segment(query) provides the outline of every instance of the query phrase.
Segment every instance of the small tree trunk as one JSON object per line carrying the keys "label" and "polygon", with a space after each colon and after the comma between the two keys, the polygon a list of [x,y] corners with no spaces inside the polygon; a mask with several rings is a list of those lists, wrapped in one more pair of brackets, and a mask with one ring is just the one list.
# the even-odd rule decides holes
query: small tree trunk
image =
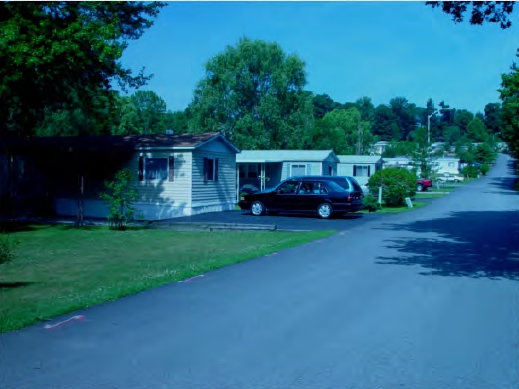
{"label": "small tree trunk", "polygon": [[76,225],[79,226],[83,226],[84,224],[84,177],[82,173],[80,173],[78,177],[79,179],[79,193],[77,205],[77,216]]}

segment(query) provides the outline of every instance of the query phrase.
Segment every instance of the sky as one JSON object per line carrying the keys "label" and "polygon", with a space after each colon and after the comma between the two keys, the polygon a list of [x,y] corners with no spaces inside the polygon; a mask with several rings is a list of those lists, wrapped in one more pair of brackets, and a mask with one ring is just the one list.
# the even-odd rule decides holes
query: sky
{"label": "sky", "polygon": [[500,74],[508,72],[516,57],[516,51],[519,45],[519,19],[514,11],[512,29],[503,30],[496,24],[473,26],[467,22],[456,24],[439,9],[433,9],[421,2],[189,2],[170,2],[162,9],[153,26],[139,39],[130,43],[122,58],[122,63],[136,72],[143,67],[155,77],[141,90],[152,90],[165,100],[168,110],[184,110],[192,100],[194,88],[204,76],[204,66],[207,61],[244,37],[278,43],[286,53],[298,55],[306,63],[307,79],[306,89],[318,94],[325,93],[339,103],[352,102],[363,96],[369,96],[375,105],[388,103],[392,97],[403,96],[411,103],[424,107],[429,97],[437,104],[443,100],[452,107],[482,112],[487,103],[499,101]]}

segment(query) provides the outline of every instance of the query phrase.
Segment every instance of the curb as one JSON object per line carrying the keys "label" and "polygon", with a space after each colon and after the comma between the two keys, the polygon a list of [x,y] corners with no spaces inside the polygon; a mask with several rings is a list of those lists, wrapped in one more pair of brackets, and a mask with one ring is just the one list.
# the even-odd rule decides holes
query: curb
{"label": "curb", "polygon": [[168,223],[162,222],[149,223],[148,228],[153,229],[183,230],[186,231],[274,231],[278,229],[276,225],[230,223],[185,222],[170,222]]}

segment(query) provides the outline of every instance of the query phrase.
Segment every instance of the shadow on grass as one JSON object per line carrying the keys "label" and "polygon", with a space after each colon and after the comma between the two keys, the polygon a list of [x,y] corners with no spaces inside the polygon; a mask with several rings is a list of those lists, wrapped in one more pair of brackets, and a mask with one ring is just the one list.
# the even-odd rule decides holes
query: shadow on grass
{"label": "shadow on grass", "polygon": [[0,290],[2,289],[6,289],[6,290],[20,287],[27,286],[33,284],[33,282],[0,282]]}
{"label": "shadow on grass", "polygon": [[[381,243],[387,248],[396,250],[400,253],[395,256],[379,257],[377,263],[382,264],[405,265],[418,265],[425,269],[421,274],[426,275],[463,277],[519,280],[519,211],[491,211],[487,212],[453,212],[450,217],[400,224],[385,224],[378,229],[385,229],[423,233],[424,237],[393,239]],[[437,235],[432,238],[426,235],[432,233]]]}

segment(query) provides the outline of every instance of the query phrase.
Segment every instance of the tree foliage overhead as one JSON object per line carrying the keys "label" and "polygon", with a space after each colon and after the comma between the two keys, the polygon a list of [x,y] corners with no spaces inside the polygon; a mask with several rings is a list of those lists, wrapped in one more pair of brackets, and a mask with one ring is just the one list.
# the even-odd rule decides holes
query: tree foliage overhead
{"label": "tree foliage overhead", "polygon": [[80,109],[88,116],[91,108],[92,93],[98,94],[109,91],[111,82],[118,82],[122,88],[143,86],[150,76],[144,76],[143,69],[136,75],[122,65],[120,59],[130,40],[137,39],[153,24],[152,20],[165,4],[160,2],[15,2],[5,1],[0,4],[0,135],[32,135],[37,124],[43,120],[46,112]]}
{"label": "tree foliage overhead", "polygon": [[189,123],[190,131],[194,132],[207,131],[220,131],[240,148],[255,149],[278,149],[304,148],[310,140],[313,123],[313,110],[311,96],[303,90],[306,83],[305,63],[295,55],[287,55],[277,43],[269,43],[264,41],[241,38],[235,46],[229,46],[221,53],[207,61],[205,78],[200,81],[195,89],[193,101],[188,108],[191,116]]}
{"label": "tree foliage overhead", "polygon": [[441,8],[443,12],[451,16],[453,21],[457,23],[463,22],[471,7],[469,22],[474,25],[481,25],[485,22],[494,23],[498,23],[502,29],[505,29],[511,27],[510,15],[513,11],[515,2],[511,1],[427,1],[426,4],[431,6],[434,8]]}

